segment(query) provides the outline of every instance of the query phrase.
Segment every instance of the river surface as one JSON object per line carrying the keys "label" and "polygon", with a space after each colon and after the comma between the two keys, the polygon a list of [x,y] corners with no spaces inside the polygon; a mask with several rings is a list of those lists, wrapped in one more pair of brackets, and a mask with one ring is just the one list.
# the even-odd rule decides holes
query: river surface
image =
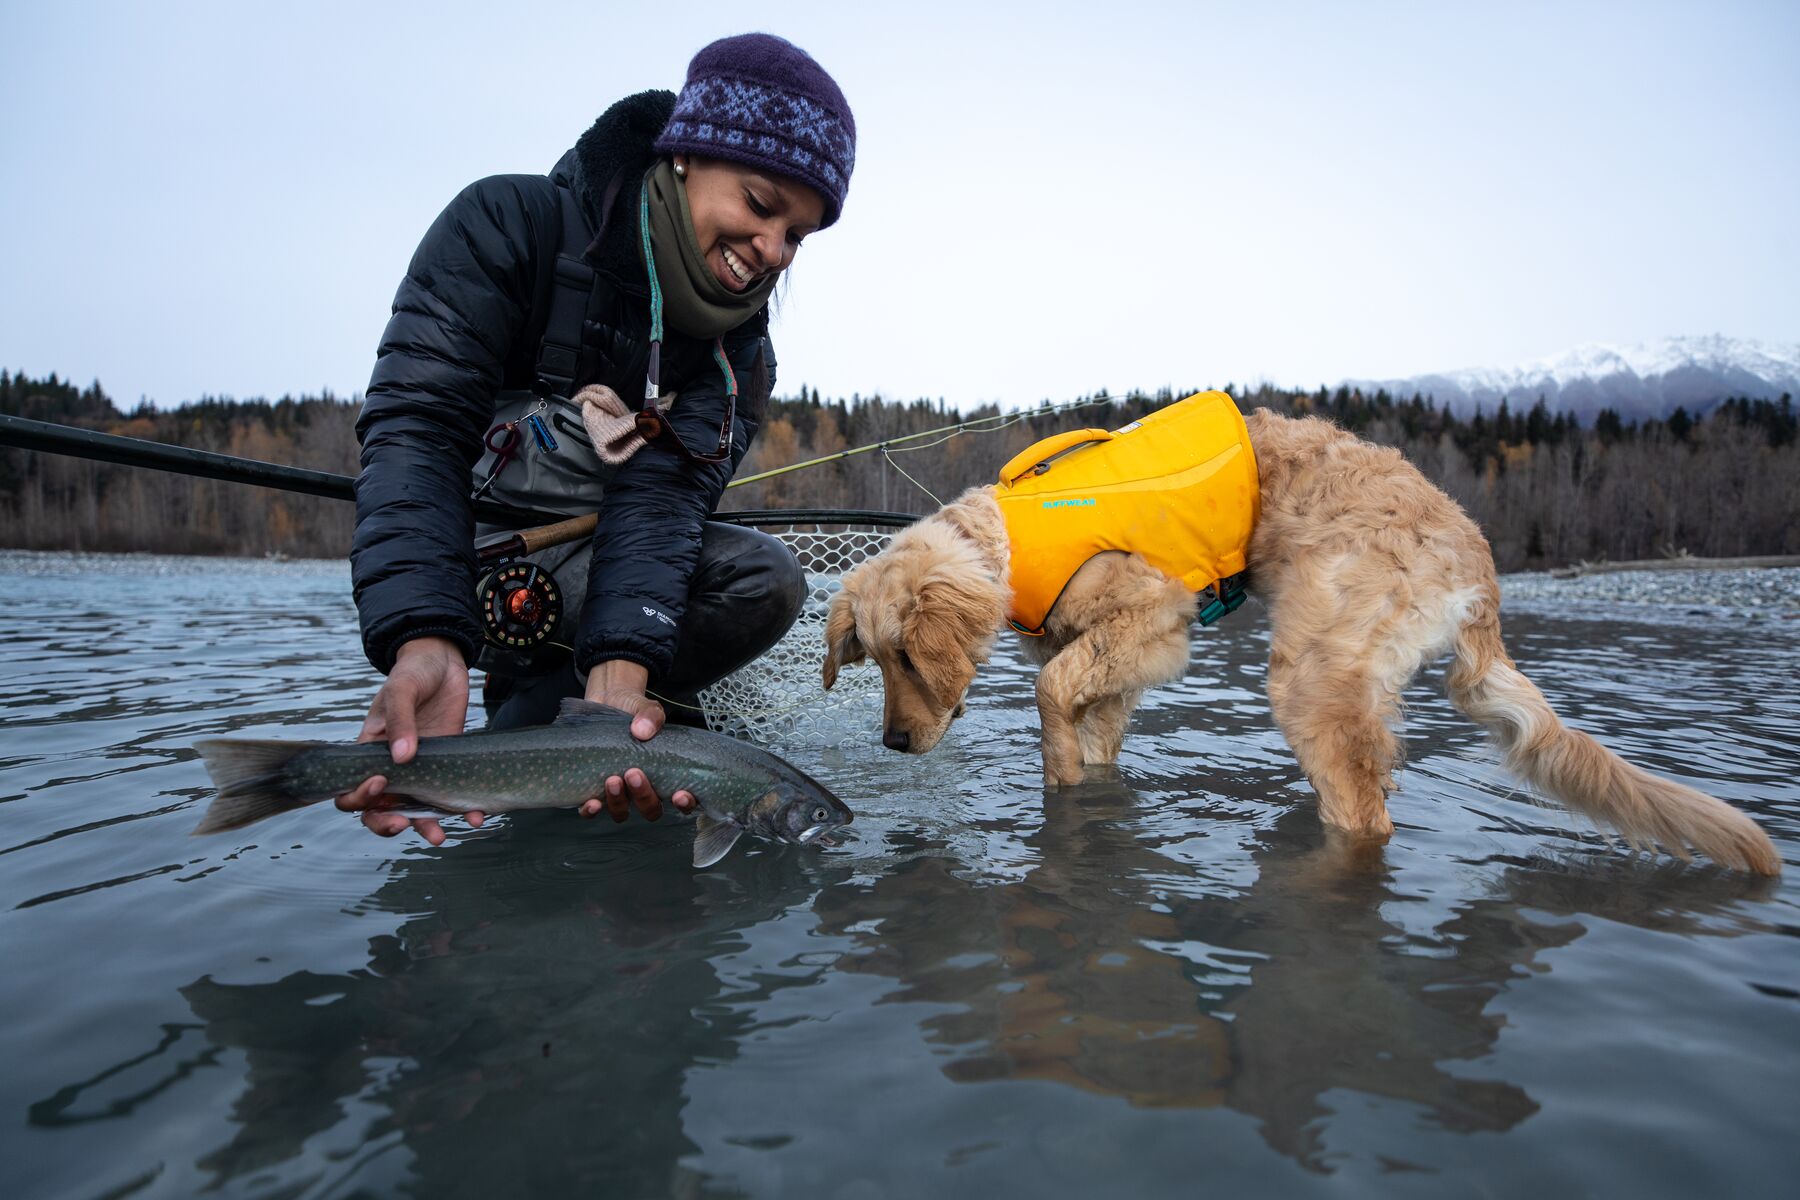
{"label": "river surface", "polygon": [[1254,602],[1215,629],[1197,632],[1189,678],[1146,699],[1117,770],[1055,795],[1040,788],[1028,670],[1004,648],[945,746],[921,759],[880,750],[873,725],[841,745],[789,751],[856,809],[855,839],[835,849],[742,846],[711,871],[689,867],[691,828],[536,813],[452,832],[446,846],[375,838],[326,805],[230,834],[190,839],[210,790],[191,743],[218,734],[350,739],[372,692],[342,565],[1,555],[0,580],[11,614],[0,647],[0,1197],[522,1195],[837,1197],[1249,1196],[1787,1196],[1800,1166],[1800,702],[1800,619],[1509,605],[1505,630],[1515,656],[1566,717],[1641,764],[1711,791],[1751,813],[1776,840],[1788,872],[1773,882],[1625,851],[1513,786],[1428,673],[1413,690],[1393,842],[1370,853],[1329,839],[1262,698],[1267,614]]}

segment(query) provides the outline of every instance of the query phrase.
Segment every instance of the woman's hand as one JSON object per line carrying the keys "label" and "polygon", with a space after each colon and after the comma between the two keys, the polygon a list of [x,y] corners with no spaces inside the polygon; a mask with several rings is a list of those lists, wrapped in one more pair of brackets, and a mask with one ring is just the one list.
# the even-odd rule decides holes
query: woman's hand
{"label": "woman's hand", "polygon": [[[420,736],[458,735],[464,731],[468,701],[468,670],[458,646],[445,638],[423,637],[405,642],[398,650],[395,664],[372,703],[357,742],[387,739],[393,763],[407,763],[416,755]],[[446,838],[438,819],[409,818],[383,810],[387,777],[376,775],[334,801],[340,810],[362,812],[362,823],[373,832],[388,838],[412,827],[433,846],[440,845]],[[485,818],[481,811],[463,813],[470,827],[479,827]]]}
{"label": "woman's hand", "polygon": [[[611,706],[633,715],[631,731],[633,737],[644,742],[655,736],[666,722],[663,707],[645,695],[649,672],[642,665],[620,659],[597,664],[590,670],[584,699]],[[604,783],[601,795],[583,802],[579,811],[583,817],[594,817],[604,810],[618,823],[627,820],[634,805],[646,820],[658,820],[662,814],[661,799],[641,769],[633,766],[620,775],[610,776]],[[690,811],[697,803],[692,793],[680,789],[669,798],[681,812]]]}

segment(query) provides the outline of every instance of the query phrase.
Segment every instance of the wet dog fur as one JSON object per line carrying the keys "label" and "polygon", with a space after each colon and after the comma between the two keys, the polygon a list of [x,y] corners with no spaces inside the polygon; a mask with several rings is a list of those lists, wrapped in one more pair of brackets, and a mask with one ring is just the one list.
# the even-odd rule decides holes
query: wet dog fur
{"label": "wet dog fur", "polygon": [[[1726,866],[1773,876],[1781,866],[1770,840],[1749,818],[1718,799],[1636,768],[1561,721],[1509,657],[1500,639],[1498,583],[1489,547],[1472,520],[1395,450],[1361,441],[1320,418],[1289,418],[1259,408],[1246,416],[1260,475],[1261,513],[1248,550],[1251,590],[1271,607],[1272,644],[1266,685],[1273,715],[1319,798],[1321,820],[1354,836],[1386,841],[1393,829],[1386,802],[1401,749],[1397,735],[1402,691],[1422,666],[1447,653],[1455,656],[1446,680],[1452,702],[1495,735],[1508,768],[1560,802],[1617,830],[1633,845],[1698,851]],[[823,682],[829,689],[843,666],[872,658],[884,686],[883,745],[922,754],[941,741],[1004,624],[1010,600],[1007,533],[991,488],[974,488],[899,534],[881,554],[848,572],[828,614]],[[1081,781],[1084,765],[1113,763],[1141,692],[1185,673],[1196,597],[1137,556],[1111,552],[1091,558],[1074,576],[1046,620],[1046,636],[1022,641],[1042,666],[1036,685],[1045,783],[1052,788]]]}

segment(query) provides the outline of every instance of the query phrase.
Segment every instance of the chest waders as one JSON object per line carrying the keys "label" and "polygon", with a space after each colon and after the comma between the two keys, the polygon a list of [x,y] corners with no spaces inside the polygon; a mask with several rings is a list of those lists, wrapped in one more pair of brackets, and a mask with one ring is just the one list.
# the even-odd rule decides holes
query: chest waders
{"label": "chest waders", "polygon": [[[598,456],[582,422],[580,405],[571,399],[583,374],[583,330],[601,284],[583,255],[589,241],[588,226],[572,191],[559,185],[560,233],[543,329],[530,388],[509,388],[498,393],[488,445],[473,469],[471,491],[489,500],[572,516],[596,511],[615,468]],[[569,656],[586,590],[591,549],[584,539],[487,567],[476,587],[485,642],[476,664],[479,669],[513,676],[547,671]],[[502,526],[477,524],[477,547],[513,532]]]}

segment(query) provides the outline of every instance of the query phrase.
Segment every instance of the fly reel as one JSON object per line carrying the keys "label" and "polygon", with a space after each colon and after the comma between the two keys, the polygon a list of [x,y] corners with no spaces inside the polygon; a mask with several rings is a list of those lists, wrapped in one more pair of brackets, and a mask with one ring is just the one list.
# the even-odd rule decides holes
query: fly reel
{"label": "fly reel", "polygon": [[492,648],[528,656],[550,640],[560,623],[563,610],[562,596],[550,572],[534,562],[516,561],[498,567],[483,577],[477,585],[477,597],[486,639]]}

